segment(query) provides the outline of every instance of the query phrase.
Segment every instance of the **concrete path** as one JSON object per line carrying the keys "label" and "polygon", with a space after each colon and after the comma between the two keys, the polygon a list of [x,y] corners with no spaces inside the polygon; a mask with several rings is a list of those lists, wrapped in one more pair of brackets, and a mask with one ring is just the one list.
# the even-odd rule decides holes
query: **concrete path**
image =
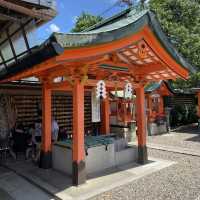
{"label": "concrete path", "polygon": [[1,170],[0,177],[0,200],[53,200],[54,198],[43,191],[37,187],[33,185],[16,174],[4,168],[0,167],[0,172]]}
{"label": "concrete path", "polygon": [[36,185],[46,191],[55,196],[56,198],[64,200],[84,200],[88,199],[117,187],[130,183],[140,178],[153,173],[170,166],[176,163],[173,161],[169,161],[160,159],[148,158],[151,160],[147,164],[142,166],[135,163],[127,165],[122,166],[117,168],[107,170],[104,172],[96,174],[88,175],[88,179],[86,183],[78,187],[73,187],[71,183],[71,178],[63,174],[57,172],[53,170],[43,170],[36,167],[26,162],[17,163],[14,165],[8,165],[19,174],[24,177],[32,183]]}
{"label": "concrete path", "polygon": [[[171,146],[167,144],[167,145],[155,143],[147,143],[147,147],[153,149],[165,151],[177,153],[183,154],[187,155],[196,156],[200,157],[200,148],[199,150],[195,150],[190,148],[185,148],[177,146]],[[134,146],[138,144],[136,142],[132,142],[128,144],[130,145],[134,145]]]}
{"label": "concrete path", "polygon": [[182,148],[191,149],[192,151],[199,152],[200,150],[200,130],[195,126],[189,126],[180,129],[174,132],[172,132],[169,134],[158,135],[152,136],[148,136],[147,139],[147,143],[152,144],[157,144],[165,146],[181,147]]}
{"label": "concrete path", "polygon": [[147,146],[152,149],[154,149],[171,152],[177,153],[194,156],[200,156],[200,130],[196,127],[197,126],[192,124],[192,125],[181,127],[175,131],[170,133],[170,134],[157,135],[153,136],[148,136],[147,139]]}
{"label": "concrete path", "polygon": [[200,150],[196,151],[198,150],[193,150],[189,148],[185,148],[176,146],[175,148],[175,146],[165,145],[161,144],[163,145],[159,144],[149,143],[147,145],[148,148],[160,150],[171,152],[183,154],[187,155],[196,156],[200,157]]}
{"label": "concrete path", "polygon": [[198,198],[200,195],[200,175],[199,171],[200,167],[200,157],[196,157],[172,152],[162,151],[153,149],[149,149],[148,153],[150,156],[155,157],[166,160],[171,160],[176,162],[176,164],[153,173],[136,180],[135,180],[128,184],[121,186],[99,195],[89,200],[200,200]]}

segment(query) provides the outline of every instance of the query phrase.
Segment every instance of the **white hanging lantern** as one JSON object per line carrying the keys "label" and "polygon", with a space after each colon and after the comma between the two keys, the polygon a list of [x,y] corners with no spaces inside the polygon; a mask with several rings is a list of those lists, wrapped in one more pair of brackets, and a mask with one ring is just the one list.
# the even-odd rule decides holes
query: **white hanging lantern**
{"label": "white hanging lantern", "polygon": [[124,94],[125,98],[132,98],[133,92],[132,84],[131,83],[127,83],[125,86]]}
{"label": "white hanging lantern", "polygon": [[96,89],[96,97],[99,98],[104,98],[105,100],[106,96],[106,85],[104,81],[102,80],[101,80],[97,82]]}

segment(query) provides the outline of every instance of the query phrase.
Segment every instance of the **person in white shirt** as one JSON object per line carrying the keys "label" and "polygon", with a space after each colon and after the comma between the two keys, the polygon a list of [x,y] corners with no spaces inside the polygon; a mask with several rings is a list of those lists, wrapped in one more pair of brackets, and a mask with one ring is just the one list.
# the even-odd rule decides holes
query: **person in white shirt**
{"label": "person in white shirt", "polygon": [[42,130],[42,124],[40,120],[38,120],[35,124],[35,136],[34,134],[35,138],[35,142],[34,140],[35,143],[40,143],[41,142]]}
{"label": "person in white shirt", "polygon": [[59,129],[59,127],[57,122],[53,117],[52,122],[52,141],[55,141],[53,142],[57,141]]}

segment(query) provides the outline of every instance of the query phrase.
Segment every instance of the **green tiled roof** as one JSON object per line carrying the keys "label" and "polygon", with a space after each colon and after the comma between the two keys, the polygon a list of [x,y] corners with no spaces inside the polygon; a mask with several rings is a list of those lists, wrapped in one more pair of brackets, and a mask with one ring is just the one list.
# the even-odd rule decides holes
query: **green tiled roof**
{"label": "green tiled roof", "polygon": [[154,82],[149,84],[145,87],[145,92],[152,92],[160,88],[160,87],[162,83],[162,81],[158,82]]}
{"label": "green tiled roof", "polygon": [[[35,48],[35,52],[40,51],[40,53],[35,53],[35,58],[33,54],[25,57],[22,57],[19,63],[12,64],[5,69],[0,70],[0,80],[10,77],[16,73],[30,68],[37,64],[41,63],[49,58],[57,55],[57,53],[62,53],[64,49],[76,48],[85,46],[89,46],[107,43],[138,33],[144,26],[148,26],[160,42],[163,47],[171,56],[178,63],[184,68],[192,72],[195,72],[195,70],[176,50],[170,42],[164,33],[154,13],[148,10],[144,10],[140,11],[130,8],[90,28],[86,31],[79,33],[70,33],[66,34],[62,33],[53,33],[48,40],[44,42],[41,46]],[[42,57],[37,54],[42,54],[42,50],[44,52]],[[42,58],[38,60],[37,56]],[[59,52],[56,49],[60,49]]]}
{"label": "green tiled roof", "polygon": [[178,53],[162,30],[162,29],[154,13],[148,10],[144,10],[140,11],[133,9],[127,9],[121,13],[110,18],[90,28],[83,32],[77,33],[70,33],[66,34],[62,33],[55,33],[50,36],[49,41],[53,41],[58,43],[65,49],[79,47],[96,45],[111,42],[131,35],[135,34],[141,30],[144,26],[148,25],[157,38],[165,49],[176,61],[178,63],[183,67],[190,71],[195,72],[195,69]]}
{"label": "green tiled roof", "polygon": [[160,88],[162,84],[166,84],[165,85],[171,93],[175,94],[176,93],[177,93],[174,89],[169,81],[160,81],[158,82],[154,82],[149,84],[145,87],[145,91],[146,93],[150,93]]}

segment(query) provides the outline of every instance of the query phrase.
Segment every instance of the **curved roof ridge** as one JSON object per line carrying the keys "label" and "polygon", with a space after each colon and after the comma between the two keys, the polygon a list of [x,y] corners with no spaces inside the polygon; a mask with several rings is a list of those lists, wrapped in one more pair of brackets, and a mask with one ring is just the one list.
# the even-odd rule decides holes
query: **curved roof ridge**
{"label": "curved roof ridge", "polygon": [[171,85],[169,81],[166,81],[162,80],[158,82],[154,82],[150,84],[149,84],[145,87],[145,91],[146,93],[150,93],[160,88],[162,84],[166,84],[165,85],[172,94],[173,94],[177,93],[175,92],[173,87]]}
{"label": "curved roof ridge", "polygon": [[110,17],[106,19],[104,19],[96,24],[93,25],[88,28],[87,28],[81,32],[86,32],[91,31],[95,29],[99,28],[107,23],[109,23],[109,22],[118,18],[128,13],[129,13],[132,8],[131,6],[130,8],[128,8],[124,10],[119,13],[115,14],[115,15]]}
{"label": "curved roof ridge", "polygon": [[[55,56],[66,49],[81,47],[87,47],[95,45],[99,45],[113,42],[127,37],[136,34],[140,31],[147,25],[150,31],[163,48],[169,55],[173,60],[188,71],[194,72],[196,71],[193,66],[188,63],[177,51],[173,45],[171,44],[169,38],[165,34],[162,28],[155,15],[152,11],[148,10],[136,11],[128,9],[126,11],[113,17],[108,20],[103,24],[96,26],[96,28],[86,32],[65,34],[63,33],[53,33],[43,44],[36,48],[35,52],[42,52],[45,54],[41,58],[40,62],[44,61],[48,58]],[[0,80],[15,73],[31,67],[34,65],[30,60],[34,60],[32,53],[31,55],[23,58],[21,58],[21,66],[20,68],[19,63],[15,63],[7,67],[10,69],[6,69],[0,70]],[[34,64],[38,64],[39,61],[36,56]],[[61,50],[57,53],[57,49]],[[5,73],[2,74],[3,70]]]}

